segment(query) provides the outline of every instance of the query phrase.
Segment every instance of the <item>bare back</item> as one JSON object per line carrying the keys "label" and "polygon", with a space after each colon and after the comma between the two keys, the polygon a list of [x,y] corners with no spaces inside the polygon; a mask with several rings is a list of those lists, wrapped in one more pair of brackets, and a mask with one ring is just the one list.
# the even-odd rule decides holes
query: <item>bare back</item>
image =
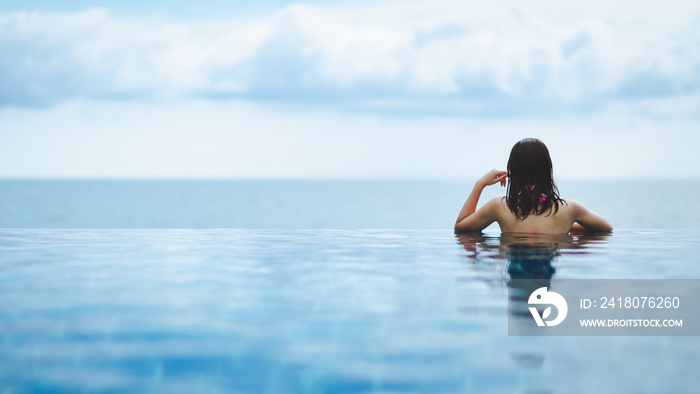
{"label": "bare back", "polygon": [[500,209],[495,209],[496,213],[496,220],[500,227],[502,232],[525,233],[567,234],[575,221],[576,216],[577,202],[570,200],[565,200],[565,203],[560,203],[559,208],[555,213],[553,207],[550,212],[538,215],[532,214],[528,215],[524,220],[518,220],[508,207],[504,196],[499,201]]}
{"label": "bare back", "polygon": [[458,216],[454,228],[456,232],[471,231],[481,231],[494,222],[498,222],[502,232],[513,233],[568,234],[571,229],[598,231],[612,231],[612,225],[603,217],[593,212],[574,200],[567,199],[560,203],[557,212],[552,208],[550,212],[539,214],[530,214],[523,220],[518,220],[507,206],[505,197],[496,197],[489,201],[477,210],[476,207],[481,193],[484,187],[499,182],[504,186],[507,172],[494,169],[478,180]]}

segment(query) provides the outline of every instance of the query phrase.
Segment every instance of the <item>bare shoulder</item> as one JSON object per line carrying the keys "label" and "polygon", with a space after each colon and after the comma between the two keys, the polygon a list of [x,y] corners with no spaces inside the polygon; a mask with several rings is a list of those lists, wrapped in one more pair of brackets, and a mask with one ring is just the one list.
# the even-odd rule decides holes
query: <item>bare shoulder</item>
{"label": "bare shoulder", "polygon": [[570,211],[572,215],[573,220],[589,230],[598,231],[612,231],[612,226],[604,217],[592,211],[582,204],[574,200],[567,199],[565,200],[570,207]]}
{"label": "bare shoulder", "polygon": [[567,204],[567,205],[571,211],[580,214],[586,213],[590,211],[584,204],[572,199],[566,199],[564,200]]}
{"label": "bare shoulder", "polygon": [[583,208],[583,205],[575,200],[571,199],[564,199],[564,204],[561,205],[567,209],[569,209],[575,211],[581,209],[582,206]]}
{"label": "bare shoulder", "polygon": [[487,203],[493,204],[497,206],[500,206],[505,204],[505,199],[507,198],[502,196],[500,197],[495,197],[488,201],[490,202]]}
{"label": "bare shoulder", "polygon": [[578,202],[572,199],[565,199],[560,202],[557,212],[559,217],[564,218],[568,221],[569,220],[574,220],[579,214],[581,210],[582,205]]}
{"label": "bare shoulder", "polygon": [[485,206],[489,206],[491,209],[495,209],[502,208],[506,207],[505,198],[506,197],[494,197],[485,204]]}
{"label": "bare shoulder", "polygon": [[505,201],[505,197],[494,197],[485,204],[485,208],[486,207],[493,212],[496,216],[501,217],[502,213],[507,210],[507,206]]}

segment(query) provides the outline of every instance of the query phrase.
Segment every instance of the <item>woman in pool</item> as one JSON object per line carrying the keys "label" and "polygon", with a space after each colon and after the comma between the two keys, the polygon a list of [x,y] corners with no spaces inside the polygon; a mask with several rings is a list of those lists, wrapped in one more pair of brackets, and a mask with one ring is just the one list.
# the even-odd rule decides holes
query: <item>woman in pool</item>
{"label": "woman in pool", "polygon": [[[512,148],[506,171],[492,170],[478,180],[460,212],[455,225],[455,231],[481,231],[496,220],[503,232],[528,233],[566,234],[573,230],[612,231],[612,226],[605,218],[591,211],[577,201],[561,199],[553,178],[552,162],[547,148],[543,142],[537,139],[527,138],[516,143]],[[506,196],[492,199],[477,211],[476,207],[482,191],[486,187],[500,182],[501,186],[505,186],[508,177]]]}

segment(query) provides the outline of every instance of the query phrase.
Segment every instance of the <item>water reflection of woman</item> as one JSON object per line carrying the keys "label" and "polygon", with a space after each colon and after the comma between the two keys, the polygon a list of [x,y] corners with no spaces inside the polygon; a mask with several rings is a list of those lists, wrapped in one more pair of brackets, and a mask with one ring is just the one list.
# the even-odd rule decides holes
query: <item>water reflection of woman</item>
{"label": "water reflection of woman", "polygon": [[[458,241],[467,252],[467,260],[476,270],[486,273],[487,282],[501,286],[506,285],[508,298],[507,312],[509,316],[508,323],[508,335],[537,335],[535,323],[529,307],[529,297],[533,292],[541,287],[551,288],[556,269],[553,263],[563,255],[574,255],[591,253],[589,245],[604,242],[611,233],[594,233],[583,231],[560,235],[538,234],[525,234],[503,233],[499,236],[487,235],[480,233],[465,233],[456,235]],[[534,345],[530,348],[522,348],[510,351],[510,356],[516,366],[528,369],[542,369],[547,358],[546,352]],[[492,274],[501,275],[507,274],[506,278],[502,277],[495,280],[487,278]],[[504,262],[508,263],[504,270]]]}
{"label": "water reflection of woman", "polygon": [[456,235],[458,241],[467,252],[467,259],[478,267],[487,269],[491,267],[502,270],[502,263],[507,261],[506,271],[509,279],[528,279],[547,280],[552,278],[556,270],[552,264],[560,255],[588,253],[587,246],[591,243],[599,243],[605,241],[610,233],[594,233],[582,231],[569,234],[525,234],[503,233],[499,236],[490,236],[479,233],[465,233]]}
{"label": "water reflection of woman", "polygon": [[551,279],[555,271],[552,262],[559,254],[559,250],[556,244],[539,243],[527,244],[516,244],[506,245],[506,250],[508,262],[507,271],[511,279]]}
{"label": "water reflection of woman", "polygon": [[[556,269],[552,263],[561,255],[590,253],[586,250],[588,244],[604,242],[610,233],[575,232],[571,234],[552,235],[548,234],[522,234],[504,233],[499,236],[489,236],[479,233],[471,233],[457,234],[457,239],[467,252],[468,261],[479,270],[494,273],[508,273],[506,278],[501,277],[495,281],[504,284],[508,287],[509,304],[509,313],[530,318],[527,302],[531,293],[541,287],[550,288]],[[503,271],[503,263],[507,261],[506,269]]]}

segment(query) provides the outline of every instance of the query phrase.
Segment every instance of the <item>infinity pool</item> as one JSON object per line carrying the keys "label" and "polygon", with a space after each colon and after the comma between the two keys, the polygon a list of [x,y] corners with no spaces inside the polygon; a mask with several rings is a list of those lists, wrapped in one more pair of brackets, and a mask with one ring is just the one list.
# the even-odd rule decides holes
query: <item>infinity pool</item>
{"label": "infinity pool", "polygon": [[[368,392],[483,393],[698,392],[697,363],[700,347],[700,337],[508,337],[506,281],[517,278],[700,278],[700,231],[617,231],[611,236],[514,237],[495,234],[457,236],[448,231],[362,230],[0,230],[0,392],[180,392],[345,393]],[[515,263],[512,256],[530,252],[533,244],[542,258],[538,264]]]}

